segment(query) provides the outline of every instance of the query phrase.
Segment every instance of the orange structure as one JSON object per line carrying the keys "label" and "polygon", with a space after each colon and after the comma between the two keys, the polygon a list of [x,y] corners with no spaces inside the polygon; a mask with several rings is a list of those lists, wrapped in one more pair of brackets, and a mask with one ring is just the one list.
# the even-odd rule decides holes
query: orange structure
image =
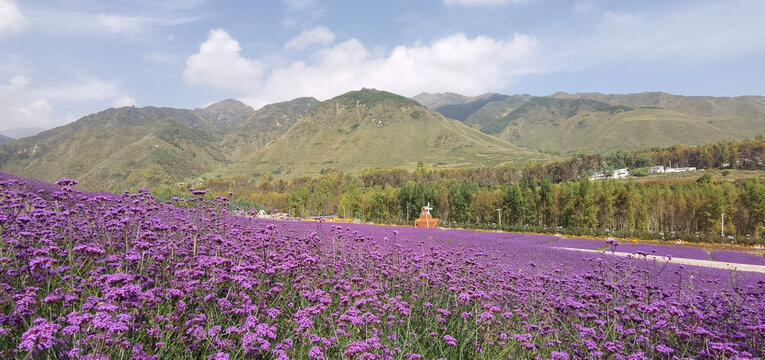
{"label": "orange structure", "polygon": [[439,218],[433,218],[430,213],[431,208],[429,202],[428,205],[423,207],[422,208],[421,214],[419,218],[415,220],[415,228],[435,228],[438,226]]}

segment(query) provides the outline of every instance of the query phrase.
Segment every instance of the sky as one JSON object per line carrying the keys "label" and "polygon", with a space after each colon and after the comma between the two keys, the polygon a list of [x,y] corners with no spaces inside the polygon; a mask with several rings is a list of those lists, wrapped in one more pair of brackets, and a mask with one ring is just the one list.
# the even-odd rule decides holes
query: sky
{"label": "sky", "polygon": [[486,93],[548,95],[558,92],[636,93],[655,90],[674,94],[720,96],[765,95],[765,0],[643,0],[388,0],[384,1],[326,0],[239,1],[227,0],[0,0],[0,130],[21,127],[53,128],[114,106],[161,106],[196,109],[227,98],[235,98],[255,107],[305,96],[324,100],[365,86],[413,97],[422,92],[452,92],[470,96]]}

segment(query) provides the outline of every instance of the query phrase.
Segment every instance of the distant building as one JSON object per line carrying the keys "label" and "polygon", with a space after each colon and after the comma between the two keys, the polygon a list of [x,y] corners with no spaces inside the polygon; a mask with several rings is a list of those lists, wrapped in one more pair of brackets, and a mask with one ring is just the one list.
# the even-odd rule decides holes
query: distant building
{"label": "distant building", "polygon": [[629,172],[627,168],[621,168],[623,169],[619,169],[615,170],[612,177],[615,179],[620,179],[625,178],[629,176]]}
{"label": "distant building", "polygon": [[653,166],[649,168],[649,173],[664,173],[665,171],[665,167],[660,165],[658,166]]}
{"label": "distant building", "polygon": [[415,227],[420,228],[435,228],[438,226],[439,220],[438,218],[433,218],[430,213],[431,208],[429,202],[426,206],[422,207],[420,218],[415,220]]}
{"label": "distant building", "polygon": [[664,172],[667,173],[678,173],[683,172],[696,171],[696,167],[679,167],[675,168],[667,167]]}

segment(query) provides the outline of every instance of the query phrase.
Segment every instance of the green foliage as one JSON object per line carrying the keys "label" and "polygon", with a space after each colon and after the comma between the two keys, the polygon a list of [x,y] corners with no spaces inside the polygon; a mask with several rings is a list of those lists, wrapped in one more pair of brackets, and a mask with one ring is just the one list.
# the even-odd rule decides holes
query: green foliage
{"label": "green foliage", "polygon": [[702,184],[708,184],[712,183],[713,179],[712,175],[708,173],[706,173],[704,174],[696,180],[697,183]]}
{"label": "green foliage", "polygon": [[159,165],[166,166],[170,166],[177,163],[178,159],[173,151],[165,148],[155,148],[151,149],[150,156],[151,162]]}

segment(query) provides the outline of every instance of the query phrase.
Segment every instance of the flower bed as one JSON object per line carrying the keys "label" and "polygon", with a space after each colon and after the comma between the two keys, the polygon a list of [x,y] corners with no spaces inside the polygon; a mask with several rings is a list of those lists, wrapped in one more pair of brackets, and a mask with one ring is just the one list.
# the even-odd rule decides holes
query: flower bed
{"label": "flower bed", "polygon": [[78,192],[67,179],[45,188],[0,175],[0,286],[0,358],[134,358],[393,359],[622,358],[641,359],[765,357],[765,277],[756,273],[737,273],[733,283],[728,272],[552,249],[538,245],[550,239],[532,236],[511,237],[495,233],[314,223],[260,221],[227,215],[227,199],[206,200],[199,198],[159,205],[146,190],[137,194],[107,195]]}

